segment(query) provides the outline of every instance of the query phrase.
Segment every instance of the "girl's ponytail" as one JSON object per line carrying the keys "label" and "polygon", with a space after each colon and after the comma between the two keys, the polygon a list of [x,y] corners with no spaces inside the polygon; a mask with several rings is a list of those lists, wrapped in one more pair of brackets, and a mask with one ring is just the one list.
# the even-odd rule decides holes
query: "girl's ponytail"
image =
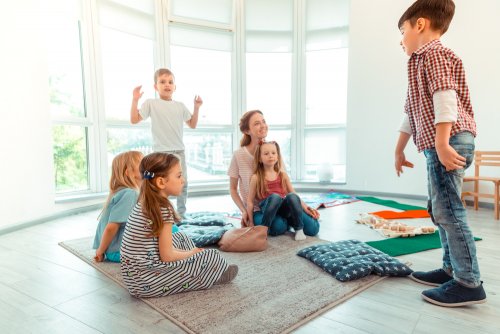
{"label": "girl's ponytail", "polygon": [[158,236],[162,228],[164,221],[161,210],[162,207],[169,209],[173,213],[175,222],[180,220],[169,200],[160,194],[160,190],[156,184],[156,179],[159,177],[167,177],[172,167],[179,163],[179,158],[175,155],[162,152],[156,152],[145,156],[141,162],[140,168],[140,172],[144,179],[142,183],[139,198],[143,213],[149,218],[154,237]]}

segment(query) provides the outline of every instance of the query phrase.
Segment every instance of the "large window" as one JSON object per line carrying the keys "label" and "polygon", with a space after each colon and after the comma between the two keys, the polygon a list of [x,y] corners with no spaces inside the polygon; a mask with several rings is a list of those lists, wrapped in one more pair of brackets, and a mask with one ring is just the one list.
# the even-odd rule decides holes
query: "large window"
{"label": "large window", "polygon": [[130,106],[133,88],[141,85],[143,93],[139,106],[147,99],[156,97],[153,75],[157,68],[166,67],[173,71],[177,87],[173,99],[184,103],[192,112],[194,96],[199,95],[203,100],[197,129],[184,128],[184,139],[190,185],[214,181],[227,181],[227,170],[234,150],[238,148],[240,134],[238,120],[244,112],[254,109],[262,110],[269,125],[268,140],[275,140],[280,144],[286,166],[293,180],[319,181],[318,170],[330,170],[334,175],[330,182],[345,182],[346,162],[348,31],[349,0],[172,0],[166,1],[144,0],[52,0],[52,15],[47,17],[47,33],[51,111],[53,120],[55,183],[57,193],[78,192],[99,192],[107,190],[110,163],[117,153],[136,149],[146,154],[152,152],[152,138],[149,120],[134,125],[130,124]]}
{"label": "large window", "polygon": [[[347,105],[347,85],[348,51],[347,47],[348,29],[348,0],[307,0],[306,5],[306,56],[305,63],[306,81],[305,96],[306,100],[305,111],[305,146],[304,179],[318,180],[317,171],[321,169],[330,170],[334,175],[332,181],[339,182],[345,182],[346,160],[346,144],[345,140]],[[327,144],[328,150],[323,149]]]}
{"label": "large window", "polygon": [[53,124],[53,156],[55,175],[55,189],[57,193],[63,193],[88,190],[90,186],[89,173],[89,127],[90,123],[87,114],[85,96],[82,52],[80,3],[76,1],[60,1],[51,1],[52,6],[47,12],[46,37],[49,69],[50,108]]}
{"label": "large window", "polygon": [[107,184],[109,171],[113,158],[119,153],[130,150],[138,150],[146,154],[152,152],[152,137],[149,125],[149,120],[135,125],[130,124],[130,111],[133,89],[138,86],[142,86],[143,95],[139,103],[139,107],[147,99],[155,97],[154,83],[155,61],[155,6],[153,0],[143,1],[98,0],[100,50],[99,54],[102,66],[102,79],[103,103],[100,105],[104,112],[106,130],[102,137],[107,139],[100,144],[107,147],[105,157],[106,165],[100,166],[103,184]]}
{"label": "large window", "polygon": [[295,165],[292,166],[292,106],[295,101],[292,94],[293,54],[293,1],[287,0],[266,1],[262,0],[247,0],[245,4],[245,42],[246,110],[260,109],[264,114],[266,121],[270,128],[267,139],[277,141],[280,145],[281,151],[286,167],[292,176],[295,176]]}
{"label": "large window", "polygon": [[[203,104],[200,109],[198,125],[194,130],[186,129],[184,133],[185,152],[188,169],[188,179],[190,183],[227,180],[227,170],[232,156],[233,112],[232,76],[233,42],[233,34],[230,30],[232,25],[232,1],[208,2],[190,0],[189,4],[198,8],[193,11],[185,10],[186,3],[182,1],[172,1],[172,10],[171,23],[168,28],[170,45],[170,66],[175,76],[176,88],[173,99],[183,102],[192,112],[194,96],[199,95],[203,100]],[[205,20],[199,20],[204,14]],[[229,29],[222,29],[221,24]],[[207,28],[199,28],[204,24]]]}

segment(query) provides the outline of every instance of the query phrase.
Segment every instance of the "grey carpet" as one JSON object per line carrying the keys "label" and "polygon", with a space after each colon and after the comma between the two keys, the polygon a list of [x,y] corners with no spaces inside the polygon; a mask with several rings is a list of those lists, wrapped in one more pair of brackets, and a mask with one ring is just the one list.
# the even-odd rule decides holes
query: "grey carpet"
{"label": "grey carpet", "polygon": [[[223,253],[228,261],[239,265],[239,274],[231,284],[213,286],[210,290],[190,292],[166,297],[143,299],[149,305],[189,333],[287,333],[382,279],[381,277],[371,275],[359,280],[342,283],[307,260],[296,255],[298,250],[311,245],[326,242],[316,238],[309,237],[304,241],[294,241],[292,235],[269,238],[269,246],[266,251],[257,253]],[[120,272],[119,264],[93,262],[92,258],[95,253],[91,248],[93,237],[60,242],[60,245],[79,257],[124,287]]]}

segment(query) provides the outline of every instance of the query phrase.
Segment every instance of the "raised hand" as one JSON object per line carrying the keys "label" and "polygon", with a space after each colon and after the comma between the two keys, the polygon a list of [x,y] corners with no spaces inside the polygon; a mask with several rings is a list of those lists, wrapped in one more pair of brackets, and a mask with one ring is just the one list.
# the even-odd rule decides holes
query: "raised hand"
{"label": "raised hand", "polygon": [[140,86],[138,86],[133,89],[133,99],[138,101],[142,96],[144,92],[141,91],[142,85]]}
{"label": "raised hand", "polygon": [[199,95],[195,95],[194,100],[194,104],[195,108],[198,107],[198,108],[203,104],[203,100],[202,99]]}

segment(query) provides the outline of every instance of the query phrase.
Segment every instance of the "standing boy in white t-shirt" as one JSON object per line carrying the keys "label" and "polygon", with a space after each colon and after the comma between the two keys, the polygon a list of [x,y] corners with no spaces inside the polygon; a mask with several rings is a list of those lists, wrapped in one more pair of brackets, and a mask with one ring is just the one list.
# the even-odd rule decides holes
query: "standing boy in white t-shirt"
{"label": "standing boy in white t-shirt", "polygon": [[177,212],[183,217],[186,211],[187,189],[188,184],[187,179],[187,168],[185,159],[183,137],[183,123],[185,122],[190,128],[195,129],[198,122],[199,109],[203,102],[200,96],[195,96],[194,101],[194,109],[192,115],[182,102],[172,101],[172,96],[176,88],[174,75],[169,69],[161,68],[156,71],[154,75],[155,82],[154,87],[160,98],[152,99],[148,99],[142,104],[140,109],[138,109],[138,103],[143,94],[141,91],[141,86],[134,88],[130,119],[132,124],[138,123],[151,117],[151,126],[153,141],[153,148],[155,152],[162,152],[173,153],[179,156],[181,162],[183,175],[185,179],[185,183],[181,195],[177,197]]}

